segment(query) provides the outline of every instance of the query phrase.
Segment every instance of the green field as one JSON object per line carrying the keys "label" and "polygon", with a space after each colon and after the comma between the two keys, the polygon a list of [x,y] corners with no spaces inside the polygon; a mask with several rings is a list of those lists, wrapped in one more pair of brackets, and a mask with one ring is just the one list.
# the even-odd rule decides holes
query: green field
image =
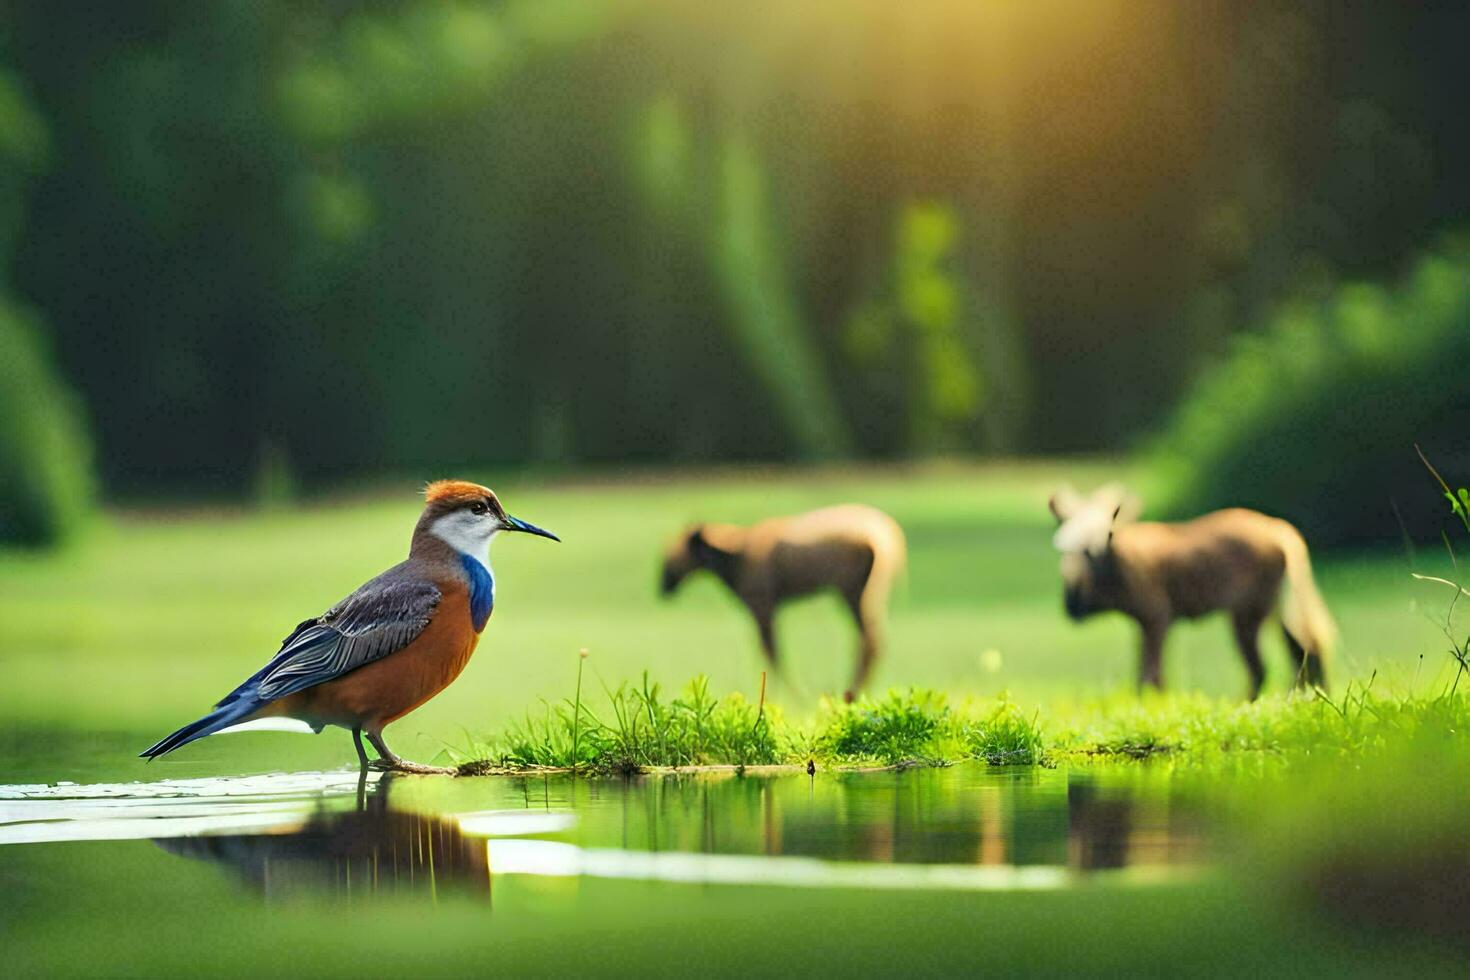
{"label": "green field", "polygon": [[[1176,629],[1167,666],[1173,685],[1193,696],[1135,699],[1133,627],[1117,617],[1075,626],[1062,616],[1046,493],[1063,478],[1086,486],[1120,474],[1102,463],[734,472],[615,480],[491,480],[513,513],[559,532],[564,544],[517,536],[497,543],[498,606],[475,660],[451,689],[388,732],[399,753],[424,759],[512,725],[544,700],[571,696],[580,647],[590,649],[589,697],[645,672],[672,689],[706,673],[711,692],[756,694],[762,665],[745,614],[714,580],[692,580],[672,603],[655,597],[660,547],[688,520],[743,520],[853,499],[890,510],[910,537],[910,571],[894,605],[891,648],[874,688],[933,687],[964,713],[1009,690],[1024,721],[1037,711],[1060,768],[968,766],[881,774],[825,771],[775,797],[756,778],[730,779],[721,797],[662,778],[561,781],[555,806],[578,812],[585,844],[697,852],[745,849],[812,856],[848,833],[859,856],[916,861],[915,840],[974,863],[981,837],[1023,849],[1045,839],[1062,863],[1087,825],[1088,783],[1135,785],[1169,812],[1191,797],[1211,813],[1222,849],[1198,877],[1139,885],[1132,878],[1078,878],[1054,893],[846,890],[494,875],[492,905],[455,895],[327,891],[283,898],[242,888],[233,865],[176,858],[144,839],[0,847],[0,889],[20,898],[0,911],[0,930],[16,935],[21,973],[313,972],[332,976],[373,971],[662,974],[821,971],[1066,973],[1167,972],[1379,975],[1386,970],[1451,973],[1454,950],[1392,923],[1436,923],[1434,902],[1397,906],[1362,929],[1329,883],[1356,874],[1350,894],[1395,895],[1398,868],[1436,867],[1462,850],[1463,760],[1443,731],[1462,728],[1464,699],[1394,702],[1271,700],[1249,711],[1233,710],[1245,679],[1221,622]],[[347,736],[262,734],[207,740],[149,766],[130,754],[201,711],[271,654],[286,631],[401,557],[419,507],[410,484],[399,492],[328,499],[273,513],[114,511],[84,547],[53,555],[0,558],[1,783],[91,783],[342,767],[353,761]],[[1320,584],[1343,629],[1336,690],[1377,675],[1375,693],[1432,693],[1447,676],[1441,587],[1413,581],[1403,554],[1318,555]],[[792,675],[770,695],[795,726],[821,715],[819,699],[846,684],[855,638],[837,601],[819,598],[790,609],[778,624]],[[394,806],[431,815],[542,805],[546,776],[408,781]],[[1295,753],[1242,752],[1246,765],[1170,766],[1100,765],[1077,745],[1174,741],[1218,748],[1297,748]],[[1442,772],[1432,799],[1404,819],[1376,801],[1424,791],[1423,772]],[[266,834],[222,847],[221,856],[292,847],[291,834]],[[915,771],[982,787],[951,799]],[[1272,692],[1285,688],[1285,652],[1271,639]],[[295,868],[338,865],[303,840]],[[1269,755],[1288,759],[1291,770],[1259,765]],[[229,793],[203,807],[244,805]]]}
{"label": "green field", "polygon": [[[909,572],[894,601],[890,650],[877,671],[874,689],[912,685],[940,689],[952,698],[1008,692],[1024,706],[1101,697],[1131,688],[1135,657],[1133,626],[1115,615],[1077,626],[1064,619],[1045,499],[1064,478],[1085,487],[1123,472],[1102,463],[729,472],[619,479],[491,480],[513,513],[559,532],[565,543],[515,536],[495,545],[498,605],[473,663],[451,689],[389,731],[400,753],[423,758],[471,733],[501,730],[541,701],[570,696],[579,648],[588,648],[591,690],[649,673],[673,688],[706,673],[713,692],[743,691],[754,698],[762,665],[744,610],[708,575],[694,580],[670,603],[655,596],[659,553],[666,539],[692,519],[745,521],[841,501],[862,501],[890,511],[904,527],[910,543]],[[154,736],[195,717],[272,654],[288,630],[402,557],[419,507],[413,483],[395,492],[319,501],[287,512],[114,512],[85,546],[52,556],[10,555],[0,559],[0,649],[8,680],[0,689],[0,716],[17,729],[99,731]],[[1412,581],[1403,553],[1318,555],[1318,577],[1344,635],[1334,680],[1379,674],[1379,683],[1406,689],[1439,673],[1446,659],[1439,625],[1446,599],[1437,586]],[[820,598],[788,608],[778,622],[790,683],[773,683],[770,696],[792,718],[811,714],[820,694],[841,691],[851,669],[854,635],[837,600]],[[1239,696],[1245,679],[1224,623],[1211,620],[1175,628],[1166,667],[1172,687],[1225,697]],[[177,757],[267,766],[285,736],[261,735],[199,744]],[[339,732],[309,751],[318,762],[350,761],[348,741]],[[1266,639],[1272,691],[1285,688],[1286,655],[1274,635]]]}

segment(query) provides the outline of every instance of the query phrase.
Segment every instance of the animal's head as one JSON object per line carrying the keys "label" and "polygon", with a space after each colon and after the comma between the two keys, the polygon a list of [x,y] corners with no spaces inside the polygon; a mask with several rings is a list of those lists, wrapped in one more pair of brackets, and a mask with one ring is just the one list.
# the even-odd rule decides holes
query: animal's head
{"label": "animal's head", "polygon": [[684,530],[669,543],[664,555],[660,591],[664,597],[672,596],[687,576],[696,571],[710,567],[721,557],[729,555],[739,547],[739,529],[728,525],[708,524],[696,524]]}
{"label": "animal's head", "polygon": [[701,555],[705,547],[702,525],[695,525],[680,534],[670,542],[665,552],[662,570],[660,592],[663,597],[671,596],[679,587],[688,575],[702,567]]}
{"label": "animal's head", "polygon": [[1060,552],[1066,613],[1074,620],[1080,620],[1094,613],[1118,607],[1121,586],[1113,540],[1116,528],[1136,520],[1141,508],[1139,500],[1118,484],[1109,484],[1084,497],[1068,485],[1051,496],[1049,507],[1058,525],[1052,544]]}
{"label": "animal's head", "polygon": [[441,480],[429,484],[425,490],[425,509],[415,534],[427,533],[442,540],[462,554],[482,555],[499,532],[524,532],[557,540],[561,540],[550,532],[509,515],[491,489],[467,481]]}

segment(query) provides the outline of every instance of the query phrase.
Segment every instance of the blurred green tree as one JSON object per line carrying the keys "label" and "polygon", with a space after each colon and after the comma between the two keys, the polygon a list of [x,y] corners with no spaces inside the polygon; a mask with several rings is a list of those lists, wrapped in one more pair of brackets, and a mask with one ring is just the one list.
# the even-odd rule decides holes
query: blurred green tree
{"label": "blurred green tree", "polygon": [[1339,7],[1325,0],[1208,7],[1130,0],[894,4],[880,0],[759,1],[720,8],[666,0],[333,0],[314,3],[146,1],[0,7],[5,51],[51,129],[52,166],[18,189],[29,219],[11,222],[14,293],[36,312],[67,378],[86,399],[109,492],[249,492],[395,470],[423,474],[471,466],[1091,450],[1128,446],[1281,299],[1343,276],[1387,279],[1411,249],[1470,217],[1470,142],[1454,97],[1470,79],[1456,46],[1470,13],[1436,5]]}
{"label": "blurred green tree", "polygon": [[1180,518],[1227,506],[1252,506],[1294,521],[1315,545],[1397,539],[1406,532],[1416,539],[1434,538],[1443,527],[1444,511],[1413,447],[1421,441],[1447,473],[1470,471],[1470,390],[1464,383],[1464,366],[1470,362],[1470,244],[1460,239],[1420,258],[1396,289],[1365,283],[1338,284],[1281,304],[1261,332],[1237,337],[1231,355],[1210,370],[1180,406],[1154,448],[1170,496],[1156,502],[1160,513]]}
{"label": "blurred green tree", "polygon": [[984,385],[973,354],[967,350],[961,330],[962,286],[952,268],[959,230],[954,209],[932,202],[916,202],[901,209],[895,236],[891,274],[878,281],[887,287],[883,295],[862,304],[847,321],[845,352],[857,369],[876,375],[869,383],[870,390],[881,390],[886,375],[896,377],[899,389],[913,400],[894,415],[907,418],[906,431],[899,432],[900,445],[920,451],[963,449],[972,442],[966,427],[978,417],[984,402]]}
{"label": "blurred green tree", "polygon": [[[7,285],[0,285],[0,544],[50,545],[76,534],[92,503],[94,491],[90,443],[78,403],[59,377],[39,322],[7,295]],[[0,269],[8,268],[18,240],[26,206],[26,186],[50,162],[51,148],[47,127],[27,95],[22,80],[10,71],[0,71]]]}

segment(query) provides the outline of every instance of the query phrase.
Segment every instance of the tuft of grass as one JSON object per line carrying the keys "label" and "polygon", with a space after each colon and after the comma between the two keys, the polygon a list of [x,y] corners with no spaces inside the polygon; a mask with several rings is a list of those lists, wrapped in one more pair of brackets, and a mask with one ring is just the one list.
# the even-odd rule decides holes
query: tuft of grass
{"label": "tuft of grass", "polygon": [[605,691],[607,706],[598,713],[581,700],[580,687],[575,697],[554,705],[544,703],[540,715],[533,714],[501,736],[471,744],[466,752],[453,753],[463,772],[468,767],[513,769],[552,768],[599,774],[634,773],[646,769],[710,765],[764,765],[780,763],[788,756],[777,736],[779,717],[763,700],[753,704],[738,692],[716,699],[705,677],[696,677],[678,697],[670,698],[645,673],[639,685],[625,683]]}
{"label": "tuft of grass", "polygon": [[890,766],[905,763],[936,763],[944,761],[943,743],[953,735],[955,719],[940,693],[924,690],[911,690],[907,692],[891,691],[879,701],[863,697],[850,704],[836,704],[829,700],[823,702],[823,716],[811,741],[813,756],[831,762],[860,763],[874,760]]}
{"label": "tuft of grass", "polygon": [[966,724],[963,737],[968,757],[983,760],[992,765],[1027,765],[1048,763],[1042,731],[1038,723],[1038,716],[1035,712],[1029,717],[1008,699],[1003,699],[987,718]]}
{"label": "tuft of grass", "polygon": [[892,691],[877,701],[864,698],[851,705],[836,705],[827,701],[811,740],[813,755],[830,763],[857,764],[876,761],[886,765],[942,765],[965,760],[980,760],[992,765],[1031,765],[1045,762],[1045,743],[1035,715],[1029,717],[1005,697],[991,708],[970,701],[952,709],[941,692],[913,689],[906,691]]}

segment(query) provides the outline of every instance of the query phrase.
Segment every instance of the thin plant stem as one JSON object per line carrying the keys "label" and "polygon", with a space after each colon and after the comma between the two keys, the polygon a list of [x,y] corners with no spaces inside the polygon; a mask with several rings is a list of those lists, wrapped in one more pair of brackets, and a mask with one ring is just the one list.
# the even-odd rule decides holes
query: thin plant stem
{"label": "thin plant stem", "polygon": [[582,648],[579,653],[577,677],[575,691],[572,746],[572,764],[574,770],[580,757],[578,753],[580,737],[580,697],[583,669],[588,653],[587,648]]}
{"label": "thin plant stem", "polygon": [[1425,575],[1417,573],[1411,573],[1411,577],[1417,580],[1438,583],[1458,590],[1460,594],[1470,596],[1470,590],[1467,590],[1455,582],[1440,577]]}

